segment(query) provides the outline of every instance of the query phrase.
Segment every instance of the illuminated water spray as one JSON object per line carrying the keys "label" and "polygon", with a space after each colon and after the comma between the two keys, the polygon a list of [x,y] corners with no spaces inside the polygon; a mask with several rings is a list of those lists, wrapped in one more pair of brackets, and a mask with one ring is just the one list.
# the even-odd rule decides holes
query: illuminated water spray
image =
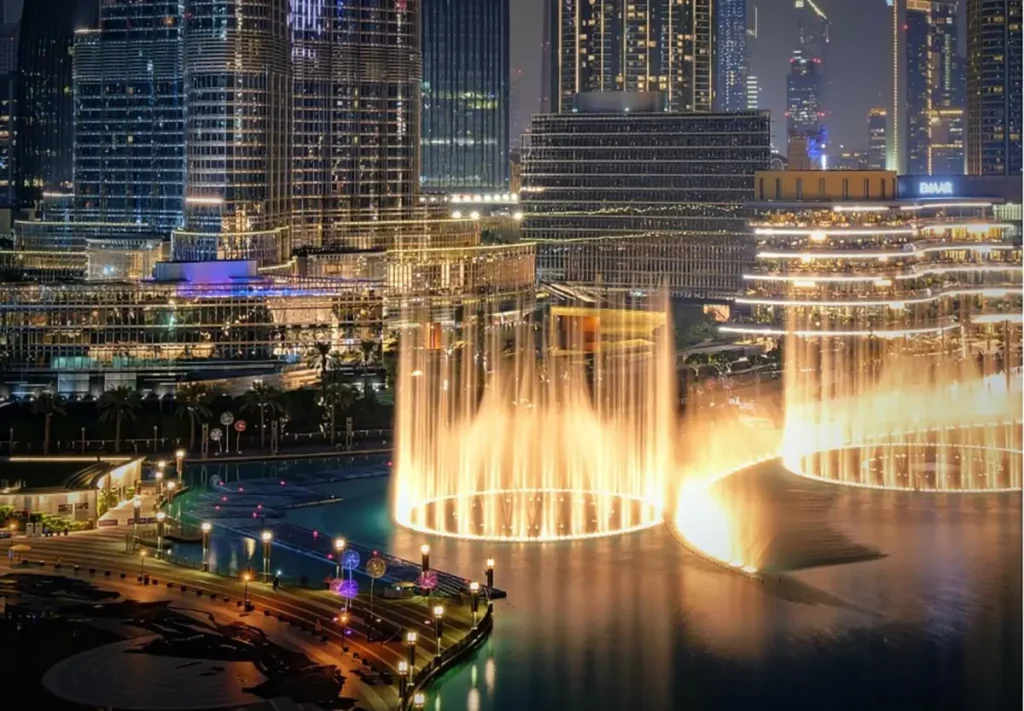
{"label": "illuminated water spray", "polygon": [[457,328],[420,320],[403,334],[397,398],[396,466],[393,489],[395,518],[400,524],[423,532],[469,538],[529,541],[602,536],[650,527],[663,521],[665,474],[672,460],[675,394],[671,335],[665,310],[588,309],[552,307],[546,317],[506,323],[488,313]]}

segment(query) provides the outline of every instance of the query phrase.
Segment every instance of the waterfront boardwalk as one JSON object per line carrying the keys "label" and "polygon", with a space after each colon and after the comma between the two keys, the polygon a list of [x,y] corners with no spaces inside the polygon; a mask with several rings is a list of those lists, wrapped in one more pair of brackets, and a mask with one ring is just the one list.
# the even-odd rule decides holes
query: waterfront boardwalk
{"label": "waterfront boardwalk", "polygon": [[[86,581],[95,586],[114,590],[124,597],[145,600],[169,600],[216,612],[218,619],[231,619],[261,628],[269,636],[300,650],[316,662],[336,665],[345,678],[344,696],[355,699],[359,707],[376,710],[399,708],[398,685],[398,663],[409,658],[404,635],[413,630],[419,637],[414,660],[416,672],[433,663],[437,648],[429,599],[418,596],[399,600],[376,598],[372,624],[365,596],[354,599],[346,629],[339,619],[339,597],[332,592],[282,587],[275,591],[268,583],[250,582],[247,587],[252,611],[243,608],[244,580],[177,566],[155,558],[155,551],[148,549],[145,557],[126,550],[124,529],[99,529],[55,537],[17,538],[0,541],[0,574],[23,573],[66,576]],[[454,589],[443,600],[445,610],[441,641],[442,649],[464,644],[473,626],[468,596]],[[11,545],[28,545],[30,549],[12,554]],[[480,615],[486,610],[486,601],[480,601]],[[143,569],[149,584],[139,579]],[[96,699],[82,699],[86,703],[97,703]],[[459,579],[451,576],[452,588]],[[117,706],[113,700],[104,703]]]}

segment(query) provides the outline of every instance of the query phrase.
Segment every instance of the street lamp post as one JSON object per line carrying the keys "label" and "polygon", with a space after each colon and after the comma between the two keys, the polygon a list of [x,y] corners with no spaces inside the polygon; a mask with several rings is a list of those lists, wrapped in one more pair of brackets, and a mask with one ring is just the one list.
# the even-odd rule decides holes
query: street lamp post
{"label": "street lamp post", "polygon": [[185,450],[179,449],[175,452],[176,462],[176,470],[177,478],[179,482],[182,480],[183,474],[183,460],[185,456]]}
{"label": "street lamp post", "polygon": [[263,531],[261,534],[261,538],[263,545],[263,573],[265,581],[269,580],[270,562],[270,550],[272,538],[272,533],[269,531]]}
{"label": "street lamp post", "polygon": [[442,637],[443,623],[444,607],[440,605],[436,605],[433,609],[434,622],[437,645],[436,657],[440,657],[442,650]]}
{"label": "street lamp post", "polygon": [[158,470],[155,475],[155,477],[158,483],[158,497],[162,499],[164,492],[164,483],[163,481],[164,473],[162,470]]}
{"label": "street lamp post", "polygon": [[146,555],[145,548],[140,551],[140,580],[144,578],[144,563]]}
{"label": "street lamp post", "polygon": [[430,546],[427,544],[423,544],[420,549],[421,551],[421,572],[426,574],[430,569],[430,559],[429,555],[430,551]]}
{"label": "street lamp post", "polygon": [[243,608],[247,610],[249,606],[248,587],[249,582],[251,577],[249,573],[247,572],[243,574],[244,587],[243,592]]}
{"label": "street lamp post", "polygon": [[173,504],[176,487],[176,481],[166,481],[166,486],[168,493],[168,503]]}
{"label": "street lamp post", "polygon": [[208,554],[210,536],[212,526],[209,522],[204,522],[201,524],[202,540],[202,552],[203,570],[207,573],[209,569]]}
{"label": "street lamp post", "polygon": [[479,602],[480,584],[474,580],[469,586],[471,602],[471,607],[473,618],[473,629],[477,629],[477,619]]}
{"label": "street lamp post", "polygon": [[495,562],[493,558],[489,558],[486,562],[486,581],[487,587],[492,591],[494,587],[494,570]]}
{"label": "street lamp post", "polygon": [[408,631],[406,635],[406,642],[408,650],[408,655],[409,673],[411,679],[415,665],[415,652],[418,636],[415,631]]}
{"label": "street lamp post", "polygon": [[334,539],[334,546],[336,558],[336,579],[341,579],[341,558],[346,546],[346,542],[344,538],[338,538]]}
{"label": "street lamp post", "polygon": [[399,690],[399,698],[403,701],[405,700],[409,678],[409,665],[407,661],[403,660],[398,662]]}
{"label": "street lamp post", "polygon": [[413,708],[417,711],[422,711],[425,707],[426,700],[424,694],[422,692],[414,694],[413,704]]}
{"label": "street lamp post", "polygon": [[156,557],[160,558],[162,555],[162,540],[164,528],[164,524],[166,517],[166,513],[162,511],[156,513],[157,527],[157,542]]}

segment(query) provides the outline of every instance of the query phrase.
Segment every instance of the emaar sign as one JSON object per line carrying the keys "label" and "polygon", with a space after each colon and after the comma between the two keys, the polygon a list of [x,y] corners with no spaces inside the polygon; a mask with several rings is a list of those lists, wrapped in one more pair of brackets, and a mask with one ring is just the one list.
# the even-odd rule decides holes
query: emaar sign
{"label": "emaar sign", "polygon": [[937,196],[950,196],[954,195],[954,185],[952,181],[920,181],[918,185],[918,194],[922,196],[936,195]]}

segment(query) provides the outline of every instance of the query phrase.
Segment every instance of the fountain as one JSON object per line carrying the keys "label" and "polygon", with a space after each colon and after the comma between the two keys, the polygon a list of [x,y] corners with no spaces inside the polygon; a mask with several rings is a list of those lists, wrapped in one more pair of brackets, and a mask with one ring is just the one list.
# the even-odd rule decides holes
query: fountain
{"label": "fountain", "polygon": [[631,532],[661,523],[663,514],[665,475],[672,458],[675,393],[667,314],[660,299],[657,309],[551,307],[546,316],[506,321],[498,314],[484,313],[455,328],[414,318],[402,338],[396,407],[396,458],[393,491],[394,516],[399,524],[426,533],[472,539],[534,541],[584,538]]}

